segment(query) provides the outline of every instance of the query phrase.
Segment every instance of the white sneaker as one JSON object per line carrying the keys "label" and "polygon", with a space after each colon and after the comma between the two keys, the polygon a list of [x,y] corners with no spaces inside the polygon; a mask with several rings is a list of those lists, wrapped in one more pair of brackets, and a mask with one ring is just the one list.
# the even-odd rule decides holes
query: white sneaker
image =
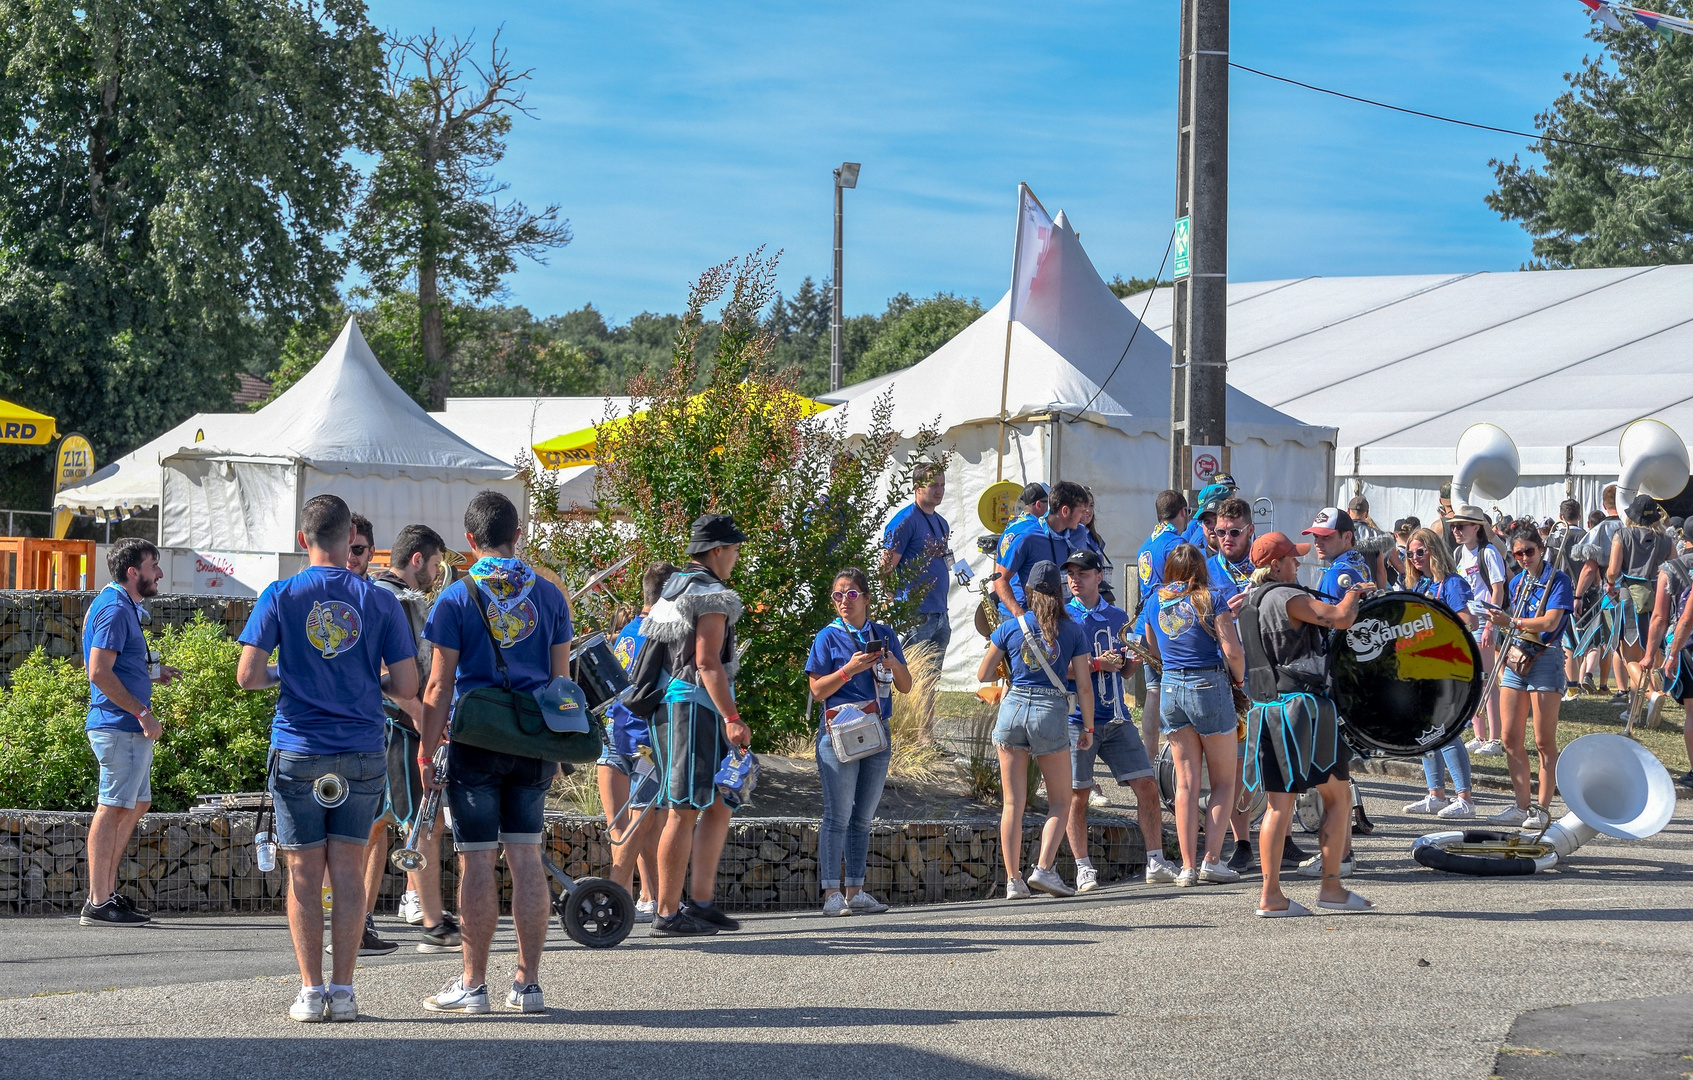
{"label": "white sneaker", "polygon": [[1175,883],[1178,877],[1179,869],[1169,862],[1161,852],[1149,852],[1145,873],[1146,884]]}
{"label": "white sneaker", "polygon": [[1523,828],[1530,831],[1538,831],[1547,828],[1550,822],[1549,816],[1543,811],[1537,809],[1524,817]]}
{"label": "white sneaker", "polygon": [[1031,889],[1037,889],[1058,897],[1075,896],[1076,890],[1065,883],[1055,868],[1041,868],[1037,866],[1027,875],[1027,883]]}
{"label": "white sneaker", "polygon": [[524,1013],[540,1013],[546,1011],[541,988],[536,982],[523,985],[514,982],[505,1000],[505,1008]]}
{"label": "white sneaker", "polygon": [[1473,753],[1477,756],[1504,756],[1505,751],[1500,740],[1486,740]]}
{"label": "white sneaker", "polygon": [[[1301,876],[1313,878],[1322,878],[1322,855],[1318,853],[1300,863],[1297,871]],[[1352,855],[1348,854],[1341,862],[1338,876],[1343,879],[1352,876],[1354,869],[1354,861]]]}
{"label": "white sneaker", "polygon": [[656,910],[656,900],[637,900],[635,906],[635,923],[640,924],[652,923]]}
{"label": "white sneaker", "polygon": [[1464,743],[1465,748],[1469,753],[1474,754],[1484,741],[1478,737],[1472,737]]}
{"label": "white sneaker", "polygon": [[838,917],[852,916],[854,912],[842,892],[834,891],[827,897],[822,908],[822,912],[825,916]]}
{"label": "white sneaker", "polygon": [[463,985],[461,976],[444,985],[436,994],[424,1000],[426,1010],[438,1012],[454,1012],[468,1014],[487,1014],[490,1010],[489,997],[485,983],[473,988],[467,988]]}
{"label": "white sneaker", "polygon": [[418,894],[414,891],[403,892],[399,907],[399,914],[409,925],[422,925],[425,919]]}
{"label": "white sneaker", "polygon": [[357,1020],[358,1016],[356,998],[352,990],[337,990],[328,1000],[328,1016],[331,1021],[338,1022],[348,1022]]}
{"label": "white sneaker", "polygon": [[856,914],[879,914],[889,910],[889,905],[881,902],[871,894],[861,888],[847,903],[851,911]]}
{"label": "white sneaker", "polygon": [[1506,826],[1522,826],[1527,819],[1527,811],[1512,804],[1501,811],[1492,815],[1485,819],[1488,823]]}
{"label": "white sneaker", "polygon": [[1088,804],[1091,807],[1101,807],[1109,805],[1109,799],[1104,796],[1097,785],[1089,789]]}
{"label": "white sneaker", "polygon": [[1209,860],[1203,860],[1199,875],[1201,880],[1212,883],[1230,883],[1239,881],[1242,877],[1239,873],[1221,862],[1213,862]]}
{"label": "white sneaker", "polygon": [[1437,815],[1451,802],[1446,797],[1430,793],[1421,800],[1404,806],[1404,812],[1410,814],[1420,814]]}
{"label": "white sneaker", "polygon": [[1190,887],[1197,886],[1200,881],[1200,871],[1196,868],[1184,868],[1176,875],[1175,884],[1179,887]]}
{"label": "white sneaker", "polygon": [[1476,815],[1476,808],[1473,802],[1462,797],[1453,800],[1445,807],[1438,812],[1436,816],[1443,819],[1473,819]]}
{"label": "white sneaker", "polygon": [[289,1014],[291,1019],[304,1023],[315,1023],[324,1022],[329,1019],[328,1004],[323,993],[317,989],[302,987],[297,997],[290,1007]]}
{"label": "white sneaker", "polygon": [[1561,699],[1562,702],[1567,703],[1576,700],[1580,695],[1580,690],[1578,686],[1573,686],[1567,685]]}
{"label": "white sneaker", "polygon": [[1078,867],[1076,878],[1076,892],[1083,893],[1094,891],[1099,887],[1097,869],[1092,867]]}
{"label": "white sneaker", "polygon": [[1006,890],[1006,898],[1013,900],[1031,898],[1032,894],[1028,885],[1022,878],[1010,878],[1007,883]]}

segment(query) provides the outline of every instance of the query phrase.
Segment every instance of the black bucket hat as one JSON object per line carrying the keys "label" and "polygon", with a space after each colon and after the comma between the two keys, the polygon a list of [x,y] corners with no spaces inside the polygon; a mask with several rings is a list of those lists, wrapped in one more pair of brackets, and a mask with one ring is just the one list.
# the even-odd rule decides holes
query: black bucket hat
{"label": "black bucket hat", "polygon": [[690,540],[686,550],[687,555],[696,555],[723,546],[744,543],[748,538],[735,524],[731,515],[723,514],[705,514],[692,522]]}

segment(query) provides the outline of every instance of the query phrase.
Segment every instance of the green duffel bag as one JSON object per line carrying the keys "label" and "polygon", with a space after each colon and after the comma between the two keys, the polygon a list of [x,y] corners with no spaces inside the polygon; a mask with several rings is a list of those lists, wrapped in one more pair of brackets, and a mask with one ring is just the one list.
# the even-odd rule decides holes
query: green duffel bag
{"label": "green duffel bag", "polygon": [[500,643],[494,635],[479,596],[475,596],[504,686],[479,688],[462,695],[455,704],[450,726],[452,740],[468,746],[505,754],[573,764],[596,761],[602,752],[603,738],[594,724],[586,731],[555,731],[549,726],[535,693],[510,689],[509,671]]}

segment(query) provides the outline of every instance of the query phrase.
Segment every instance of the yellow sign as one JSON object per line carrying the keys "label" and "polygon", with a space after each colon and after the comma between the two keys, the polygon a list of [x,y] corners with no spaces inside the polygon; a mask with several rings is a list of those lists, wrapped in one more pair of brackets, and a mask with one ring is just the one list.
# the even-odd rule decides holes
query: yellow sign
{"label": "yellow sign", "polygon": [[[94,471],[95,463],[93,450],[88,440],[79,434],[72,433],[65,436],[58,447],[55,474],[55,495],[67,487],[87,479]],[[57,510],[54,517],[53,534],[55,538],[64,539],[72,522],[73,514],[67,510]]]}
{"label": "yellow sign", "polygon": [[0,444],[15,445],[45,445],[51,442],[56,432],[56,423],[54,418],[0,399]]}
{"label": "yellow sign", "polygon": [[1001,480],[988,487],[979,498],[977,509],[980,521],[989,531],[997,534],[1003,532],[1015,514],[1017,502],[1024,486],[1012,480]]}
{"label": "yellow sign", "polygon": [[[543,468],[551,470],[596,464],[601,459],[601,449],[598,445],[598,436],[602,431],[606,433],[609,441],[614,443],[617,432],[629,423],[630,417],[625,416],[611,419],[597,428],[593,426],[536,443],[532,447],[538,461]],[[808,399],[788,391],[782,391],[782,405],[794,408],[803,416],[810,417],[829,408],[826,404]],[[690,406],[696,407],[706,398],[703,393],[690,399]],[[644,409],[635,415],[645,415]]]}

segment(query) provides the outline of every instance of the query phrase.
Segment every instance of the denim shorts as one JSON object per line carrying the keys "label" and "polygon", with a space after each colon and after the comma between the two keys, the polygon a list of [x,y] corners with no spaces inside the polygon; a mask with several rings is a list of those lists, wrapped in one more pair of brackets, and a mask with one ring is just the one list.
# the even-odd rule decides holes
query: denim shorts
{"label": "denim shorts", "polygon": [[1102,758],[1114,779],[1120,784],[1154,775],[1154,769],[1139,731],[1132,722],[1114,723],[1096,723],[1093,741],[1086,750],[1077,747],[1083,726],[1078,722],[1069,725],[1074,789],[1085,790],[1095,786],[1094,769],[1096,760]]}
{"label": "denim shorts", "polygon": [[[638,757],[621,754],[608,744],[597,762],[597,766],[612,768],[627,778],[633,775]],[[643,807],[651,805],[658,798],[659,784],[655,765],[644,781],[632,793],[632,797],[628,805],[632,807]],[[606,808],[607,813],[615,814],[619,808]]]}
{"label": "denim shorts", "polygon": [[1225,668],[1217,667],[1200,669],[1167,669],[1163,672],[1160,688],[1161,732],[1167,736],[1189,726],[1203,737],[1236,732],[1237,720],[1230,683]]}
{"label": "denim shorts", "polygon": [[86,734],[100,767],[98,804],[133,810],[140,802],[151,802],[150,775],[155,742],[141,733],[109,729],[88,729]]}
{"label": "denim shorts", "polygon": [[[323,847],[327,840],[365,846],[384,799],[386,779],[386,755],[382,752],[317,755],[273,750],[274,766],[270,789],[274,801],[278,847],[284,850],[304,850]],[[317,801],[313,788],[318,779],[333,772],[340,775],[347,784],[348,797],[335,808],[326,808]]]}
{"label": "denim shorts", "polygon": [[993,740],[996,745],[1016,749],[1026,749],[1036,758],[1069,750],[1069,697],[1054,688],[1013,686],[1000,704]]}
{"label": "denim shorts", "polygon": [[1538,655],[1525,675],[1520,675],[1508,669],[1501,674],[1501,686],[1512,690],[1533,692],[1564,691],[1566,686],[1565,653],[1561,646],[1549,646]]}
{"label": "denim shorts", "polygon": [[451,814],[455,851],[495,850],[502,844],[541,844],[544,833],[544,801],[558,768],[556,763],[492,751],[455,742],[449,743],[446,797]]}

